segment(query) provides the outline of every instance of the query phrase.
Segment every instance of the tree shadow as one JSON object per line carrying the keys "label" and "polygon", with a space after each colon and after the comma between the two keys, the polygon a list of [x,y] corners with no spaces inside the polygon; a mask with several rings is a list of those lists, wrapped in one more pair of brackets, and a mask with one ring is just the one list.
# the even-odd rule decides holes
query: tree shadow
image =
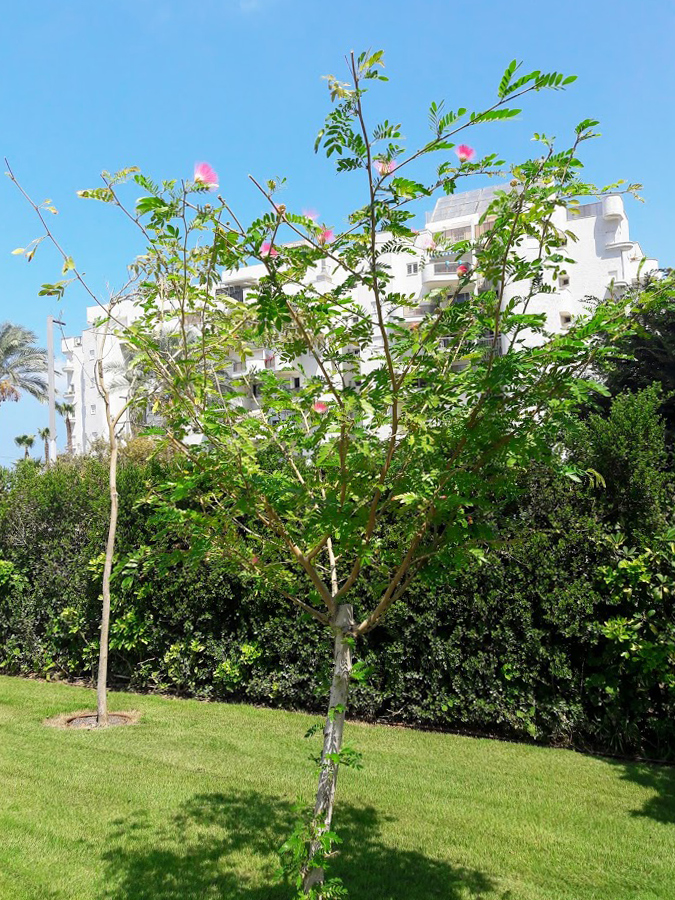
{"label": "tree shadow", "polygon": [[621,763],[623,771],[622,778],[654,791],[654,795],[645,802],[642,809],[633,811],[631,815],[651,818],[661,823],[675,824],[675,767],[670,766],[642,763]]}
{"label": "tree shadow", "polygon": [[[291,886],[278,882],[276,850],[291,830],[295,818],[291,803],[250,790],[195,795],[159,826],[142,812],[115,821],[105,861],[105,900],[275,900],[287,900],[293,893]],[[339,810],[342,851],[331,866],[331,874],[342,877],[352,897],[373,900],[507,900],[509,893],[500,893],[495,882],[484,873],[450,865],[447,861],[429,858],[420,852],[391,848],[380,839],[383,819],[375,809],[341,805]]]}

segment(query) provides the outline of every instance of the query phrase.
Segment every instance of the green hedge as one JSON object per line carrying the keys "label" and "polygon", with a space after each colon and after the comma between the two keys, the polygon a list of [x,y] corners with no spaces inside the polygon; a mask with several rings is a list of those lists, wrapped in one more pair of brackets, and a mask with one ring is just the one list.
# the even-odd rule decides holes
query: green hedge
{"label": "green hedge", "polygon": [[[633,507],[643,519],[628,524],[625,485],[595,489],[546,472],[533,472],[502,524],[504,543],[460,575],[435,584],[420,582],[356,651],[373,670],[371,677],[355,685],[351,709],[355,717],[529,739],[608,752],[675,758],[675,687],[669,682],[667,642],[675,623],[672,586],[675,578],[675,545],[653,533],[667,528],[666,517],[638,497]],[[126,569],[116,580],[111,638],[111,685],[220,700],[235,699],[280,707],[322,711],[325,706],[331,637],[259,582],[230,572],[219,561],[190,565],[179,560],[166,572],[153,568],[155,537],[149,507],[142,502],[149,485],[164,478],[163,465],[125,462],[120,470],[119,560],[131,554],[145,565]],[[107,467],[96,458],[61,462],[47,471],[28,461],[0,475],[0,665],[2,672],[64,678],[91,678],[95,672],[101,570],[107,523]],[[660,449],[636,438],[626,452],[644,469],[645,455],[653,451],[661,480],[650,478],[645,488],[667,505],[668,478]],[[657,655],[652,641],[643,653],[629,654],[624,633],[604,627],[609,619],[625,621],[624,631],[642,623],[666,642]],[[587,463],[601,472],[603,461],[591,456],[602,425],[599,419],[586,426]],[[615,535],[618,521],[642,541],[629,546]],[[160,549],[174,552],[182,544],[177,536]],[[667,585],[659,599],[654,592],[658,583]]]}

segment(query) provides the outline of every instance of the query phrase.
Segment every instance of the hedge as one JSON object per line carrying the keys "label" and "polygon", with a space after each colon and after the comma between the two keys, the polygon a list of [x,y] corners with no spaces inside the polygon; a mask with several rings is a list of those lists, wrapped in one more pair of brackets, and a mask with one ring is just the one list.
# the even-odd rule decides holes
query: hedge
{"label": "hedge", "polygon": [[[619,632],[607,628],[606,621],[647,622],[655,635],[671,635],[674,624],[675,543],[669,543],[667,515],[636,498],[634,506],[643,520],[627,524],[626,485],[592,487],[549,472],[532,471],[502,525],[503,543],[464,571],[430,585],[420,580],[357,649],[357,655],[373,672],[354,686],[350,714],[365,719],[517,738],[598,751],[675,758],[675,689],[666,676],[671,657],[648,652],[632,659]],[[121,467],[118,561],[134,556],[115,583],[111,641],[110,684],[140,691],[160,691],[215,700],[233,700],[320,712],[325,708],[331,636],[259,582],[229,570],[220,560],[191,565],[179,560],[165,572],[151,566],[157,552],[176,549],[169,543],[158,549],[150,508],[143,500],[152,484],[162,480],[170,463],[125,461]],[[107,466],[103,459],[63,459],[47,470],[28,460],[0,473],[0,672],[68,679],[93,679],[95,674],[102,560],[107,524]],[[626,451],[644,471],[645,455],[652,452],[661,480],[650,478],[645,487],[668,511],[669,474],[650,419],[646,426],[650,445],[636,437]],[[604,463],[591,455],[602,426],[599,420],[585,426],[587,461],[600,473]],[[658,599],[653,591],[659,577],[667,587]],[[633,533],[630,543],[619,536],[619,530]],[[639,489],[633,478],[630,497]]]}

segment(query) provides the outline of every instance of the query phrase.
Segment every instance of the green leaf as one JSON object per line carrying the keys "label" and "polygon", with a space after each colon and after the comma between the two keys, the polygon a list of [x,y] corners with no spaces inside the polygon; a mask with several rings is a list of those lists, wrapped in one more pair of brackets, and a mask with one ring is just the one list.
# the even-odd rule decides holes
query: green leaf
{"label": "green leaf", "polygon": [[512,77],[518,67],[518,63],[516,59],[513,59],[505,71],[500,83],[498,90],[498,95],[501,99],[505,96]]}
{"label": "green leaf", "polygon": [[114,196],[112,190],[106,187],[104,188],[86,189],[77,191],[77,196],[86,199],[95,199],[101,202],[114,202]]}
{"label": "green leaf", "polygon": [[168,205],[164,199],[160,197],[147,196],[139,199],[136,204],[136,210],[140,216],[159,209],[168,209]]}

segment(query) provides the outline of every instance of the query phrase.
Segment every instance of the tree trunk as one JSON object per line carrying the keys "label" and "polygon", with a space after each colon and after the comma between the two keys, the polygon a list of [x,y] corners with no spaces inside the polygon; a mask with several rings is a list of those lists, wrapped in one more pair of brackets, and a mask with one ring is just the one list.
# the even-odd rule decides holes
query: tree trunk
{"label": "tree trunk", "polygon": [[44,442],[45,465],[46,466],[50,465],[49,464],[49,439],[45,437]]}
{"label": "tree trunk", "polygon": [[72,434],[72,422],[69,415],[67,415],[65,421],[66,430],[67,436],[67,453],[71,456],[73,451]]}
{"label": "tree trunk", "polygon": [[110,516],[102,586],[102,606],[99,659],[97,682],[97,726],[104,727],[108,725],[107,694],[107,679],[109,632],[111,600],[110,584],[115,547],[118,512],[117,473],[118,443],[115,431],[115,422],[112,417],[110,405],[110,398],[103,381],[102,364],[99,360],[99,389],[103,397],[108,427],[110,447],[109,479],[110,507]]}
{"label": "tree trunk", "polygon": [[[351,655],[351,643],[347,636],[354,625],[352,605],[343,604],[338,607],[333,626],[335,636],[334,651],[334,668],[330,694],[328,713],[323,733],[324,737],[318,787],[314,811],[314,823],[320,833],[330,830],[333,813],[339,763],[336,758],[330,759],[329,754],[339,754],[342,747],[344,727],[352,662]],[[312,887],[323,882],[324,874],[322,866],[307,869],[303,883],[303,891],[308,894]],[[310,849],[310,858],[314,856],[321,846],[315,842]]]}

